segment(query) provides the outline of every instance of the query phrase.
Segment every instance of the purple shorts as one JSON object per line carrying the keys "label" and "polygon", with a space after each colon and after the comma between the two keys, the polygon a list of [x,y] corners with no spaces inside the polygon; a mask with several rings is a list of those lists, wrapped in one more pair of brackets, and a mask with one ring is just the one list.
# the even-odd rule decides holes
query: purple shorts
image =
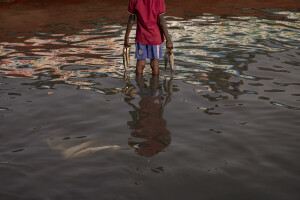
{"label": "purple shorts", "polygon": [[138,59],[147,59],[145,58],[154,59],[158,59],[162,58],[162,45],[144,45],[137,42],[136,43],[136,47],[135,58]]}

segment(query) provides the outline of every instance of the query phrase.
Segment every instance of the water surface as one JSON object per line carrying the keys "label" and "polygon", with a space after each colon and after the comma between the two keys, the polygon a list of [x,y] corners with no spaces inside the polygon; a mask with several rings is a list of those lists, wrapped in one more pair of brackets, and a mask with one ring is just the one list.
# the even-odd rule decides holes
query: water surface
{"label": "water surface", "polygon": [[[165,72],[162,60],[160,77],[152,77],[150,67],[145,70],[144,76],[136,77],[134,73],[135,60],[131,56],[131,68],[126,74],[122,64],[122,45],[125,32],[127,13],[120,10],[127,6],[105,7],[103,2],[101,7],[109,9],[101,14],[91,12],[95,8],[89,4],[68,6],[70,14],[78,9],[88,10],[89,19],[63,20],[56,23],[44,21],[26,28],[14,28],[14,23],[8,24],[11,8],[3,8],[0,39],[0,96],[1,142],[0,153],[1,199],[213,199],[299,199],[299,137],[300,83],[299,79],[300,13],[296,8],[274,8],[236,7],[231,15],[207,9],[207,12],[185,8],[186,14],[167,15],[167,21],[175,50],[175,69],[172,74],[168,68]],[[29,7],[42,16],[41,12],[58,13],[53,4],[51,9]],[[27,22],[31,20],[31,13],[27,18],[18,10],[17,21]],[[130,41],[134,44],[134,30]],[[111,15],[108,11],[114,11],[115,15]],[[27,6],[23,3],[14,6]]]}

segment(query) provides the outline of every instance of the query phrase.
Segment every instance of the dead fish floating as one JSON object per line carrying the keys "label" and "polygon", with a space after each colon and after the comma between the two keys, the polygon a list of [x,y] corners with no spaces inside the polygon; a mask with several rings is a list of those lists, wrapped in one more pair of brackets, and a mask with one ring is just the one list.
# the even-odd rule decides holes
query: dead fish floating
{"label": "dead fish floating", "polygon": [[48,138],[47,143],[50,148],[54,150],[59,151],[64,158],[69,159],[83,157],[90,155],[103,150],[134,150],[134,148],[130,148],[126,147],[127,148],[121,148],[120,146],[116,145],[101,145],[101,141],[99,139],[95,139],[87,141],[80,143],[75,142],[77,141],[67,140],[69,141],[53,139],[49,139]]}
{"label": "dead fish floating", "polygon": [[123,62],[125,70],[129,69],[130,59],[130,47],[124,47],[123,50]]}
{"label": "dead fish floating", "polygon": [[164,56],[165,66],[165,70],[166,70],[168,63],[169,63],[171,71],[173,72],[174,64],[174,54],[172,49],[167,49],[165,52]]}

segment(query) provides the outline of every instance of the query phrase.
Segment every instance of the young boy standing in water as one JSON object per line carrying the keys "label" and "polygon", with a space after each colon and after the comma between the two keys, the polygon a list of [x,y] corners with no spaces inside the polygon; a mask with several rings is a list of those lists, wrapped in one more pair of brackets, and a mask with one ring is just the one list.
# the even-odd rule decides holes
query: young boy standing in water
{"label": "young boy standing in water", "polygon": [[137,25],[135,41],[136,43],[136,47],[135,58],[137,59],[136,70],[136,74],[142,74],[145,66],[146,57],[150,59],[150,65],[152,69],[152,75],[159,75],[159,60],[162,56],[162,44],[165,36],[166,40],[166,46],[168,49],[172,49],[173,45],[168,34],[166,23],[164,17],[165,9],[165,5],[164,0],[130,0],[128,8],[130,15],[128,21],[124,44],[125,47],[130,47],[129,40],[129,35],[133,25],[137,19]]}

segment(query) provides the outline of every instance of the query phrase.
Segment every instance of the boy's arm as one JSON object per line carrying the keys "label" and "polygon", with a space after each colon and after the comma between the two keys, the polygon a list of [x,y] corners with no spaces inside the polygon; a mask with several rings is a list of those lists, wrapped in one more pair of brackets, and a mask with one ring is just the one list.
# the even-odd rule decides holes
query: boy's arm
{"label": "boy's arm", "polygon": [[164,18],[164,14],[160,14],[159,17],[159,26],[163,33],[166,39],[166,47],[169,49],[173,49],[173,44],[169,36],[167,28],[165,19]]}
{"label": "boy's arm", "polygon": [[129,47],[131,46],[129,42],[129,35],[134,23],[135,23],[136,19],[136,16],[134,14],[130,14],[127,25],[127,27],[124,40],[124,45],[125,47]]}

